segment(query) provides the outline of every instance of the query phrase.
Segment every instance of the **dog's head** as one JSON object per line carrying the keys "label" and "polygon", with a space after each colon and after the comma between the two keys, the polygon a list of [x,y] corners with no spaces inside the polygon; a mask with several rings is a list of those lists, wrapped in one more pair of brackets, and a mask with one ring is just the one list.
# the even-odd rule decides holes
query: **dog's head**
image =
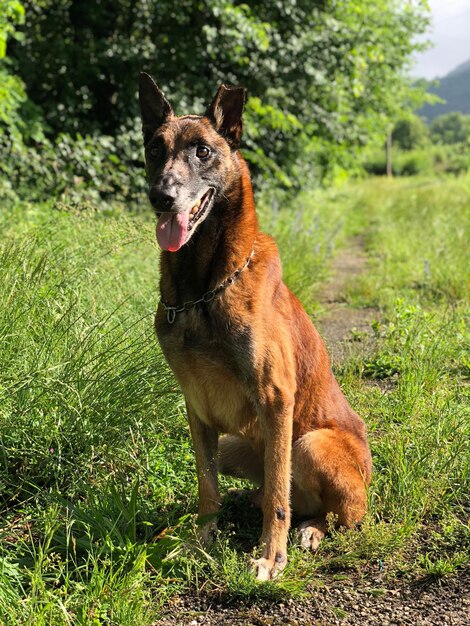
{"label": "dog's head", "polygon": [[242,134],[242,117],[245,95],[244,88],[221,85],[205,116],[188,115],[176,117],[170,104],[149,74],[141,73],[139,95],[143,127],[147,178],[149,185],[149,199],[158,217],[157,236],[160,247],[169,251],[177,251],[187,243],[196,230],[209,215],[212,208],[218,199],[222,198],[234,178],[237,167],[236,153]]}

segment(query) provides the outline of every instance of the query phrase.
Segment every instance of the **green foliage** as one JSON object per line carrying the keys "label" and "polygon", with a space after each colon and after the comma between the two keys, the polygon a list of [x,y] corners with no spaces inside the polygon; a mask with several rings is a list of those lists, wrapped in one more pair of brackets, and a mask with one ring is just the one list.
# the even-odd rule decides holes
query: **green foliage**
{"label": "green foliage", "polygon": [[16,25],[24,23],[24,8],[21,2],[17,0],[3,0],[3,1],[0,7],[0,59],[4,59],[6,52],[7,41],[9,37],[14,37],[18,38],[19,36],[16,30]]}
{"label": "green foliage", "polygon": [[142,142],[140,130],[128,131],[122,130],[114,137],[99,134],[83,136],[79,135],[74,139],[68,134],[61,134],[50,140],[44,137],[40,142],[28,147],[22,140],[0,135],[0,173],[4,178],[3,184],[6,189],[22,198],[40,201],[53,197],[59,200],[66,198],[68,202],[96,202],[102,209],[119,208],[138,209],[143,206],[147,209],[145,176],[142,155]]}
{"label": "green foliage", "polygon": [[6,129],[13,134],[18,133],[18,127],[22,124],[18,111],[21,104],[26,99],[23,82],[20,79],[10,73],[8,59],[6,59],[6,47],[8,38],[20,38],[16,29],[18,25],[22,24],[24,20],[24,9],[21,3],[16,0],[4,0],[0,6],[0,141]]}
{"label": "green foliage", "polygon": [[436,117],[432,122],[430,126],[430,130],[433,141],[438,144],[457,144],[461,143],[470,146],[470,115],[465,115],[455,112],[453,112]]}
{"label": "green foliage", "polygon": [[[111,200],[131,208],[143,202],[145,185],[136,92],[137,74],[142,68],[152,72],[167,91],[178,112],[204,111],[219,81],[245,84],[249,93],[245,116],[244,152],[250,163],[256,188],[270,183],[293,190],[302,185],[312,186],[341,181],[360,170],[359,152],[366,141],[383,134],[390,118],[408,103],[411,94],[398,69],[405,66],[413,47],[411,35],[425,26],[424,11],[381,2],[367,8],[367,21],[363,2],[265,3],[234,4],[231,0],[212,0],[204,5],[188,0],[176,10],[173,3],[150,0],[102,2],[90,10],[71,0],[59,2],[26,0],[26,20],[21,37],[13,27],[24,18],[21,5],[11,0],[2,6],[4,38],[13,36],[0,88],[0,171],[6,192],[41,201],[53,196],[80,202],[94,201],[106,208]],[[388,64],[380,63],[385,56],[394,58]],[[393,46],[388,45],[393,27]]]}
{"label": "green foliage", "polygon": [[18,113],[19,108],[21,104],[25,99],[25,95],[24,86],[21,80],[16,77],[11,75],[5,68],[0,67],[0,139],[2,138],[6,128],[13,134],[18,134],[18,128],[21,124],[21,119]]}
{"label": "green foliage", "polygon": [[236,3],[231,0],[213,0],[203,3],[187,0],[177,5],[167,0],[104,0],[91,8],[75,1],[26,0],[27,16],[23,40],[11,46],[16,68],[28,87],[29,98],[41,109],[52,133],[116,134],[121,127],[138,129],[136,89],[138,71],[143,69],[154,75],[180,113],[192,110],[203,113],[219,82],[240,83],[248,88],[246,135],[247,154],[256,172],[287,186],[298,185],[306,169],[304,155],[308,155],[311,177],[318,182],[324,175],[338,176],[333,170],[338,165],[344,171],[362,145],[373,136],[383,135],[391,117],[408,105],[412,91],[402,76],[412,52],[419,46],[414,38],[427,24],[425,7],[411,3],[317,0],[313,2],[258,2]]}
{"label": "green foliage", "polygon": [[399,148],[403,150],[410,150],[421,147],[429,142],[429,132],[427,127],[421,118],[411,114],[406,117],[399,120],[395,123],[392,133],[392,139],[393,145],[398,145]]}
{"label": "green foliage", "polygon": [[[454,144],[452,145],[428,145],[422,148],[404,151],[397,148],[392,148],[392,171],[395,176],[429,175],[434,174],[440,176],[446,174],[462,175],[470,171],[470,156],[467,144]],[[364,170],[369,174],[376,175],[386,175],[386,158],[384,149],[373,149],[366,153],[363,163]]]}

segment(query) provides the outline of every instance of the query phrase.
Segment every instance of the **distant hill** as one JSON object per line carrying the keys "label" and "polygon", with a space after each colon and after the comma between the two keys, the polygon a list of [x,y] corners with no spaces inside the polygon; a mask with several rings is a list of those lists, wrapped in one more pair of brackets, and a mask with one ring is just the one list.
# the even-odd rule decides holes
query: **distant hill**
{"label": "distant hill", "polygon": [[430,121],[439,115],[451,112],[458,112],[470,114],[470,59],[461,64],[445,76],[439,79],[439,86],[430,87],[429,91],[436,94],[447,102],[442,104],[426,105],[417,112],[426,118]]}

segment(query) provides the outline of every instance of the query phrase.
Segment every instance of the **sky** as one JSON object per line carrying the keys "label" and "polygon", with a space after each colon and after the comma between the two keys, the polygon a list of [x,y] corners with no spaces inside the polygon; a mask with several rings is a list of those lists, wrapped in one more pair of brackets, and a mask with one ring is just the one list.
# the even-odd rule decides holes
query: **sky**
{"label": "sky", "polygon": [[431,79],[443,76],[460,64],[470,58],[470,0],[430,0],[429,4],[431,9],[432,17],[432,24],[427,37],[434,43],[434,47],[416,56],[416,63],[411,73],[415,77],[420,77]]}

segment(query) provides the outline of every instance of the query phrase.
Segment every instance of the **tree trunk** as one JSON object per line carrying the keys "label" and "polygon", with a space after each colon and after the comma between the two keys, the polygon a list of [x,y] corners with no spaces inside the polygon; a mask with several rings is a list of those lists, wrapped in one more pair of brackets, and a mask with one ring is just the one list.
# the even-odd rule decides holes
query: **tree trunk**
{"label": "tree trunk", "polygon": [[392,133],[390,130],[387,135],[386,146],[386,171],[387,177],[391,177],[393,176],[392,165]]}

